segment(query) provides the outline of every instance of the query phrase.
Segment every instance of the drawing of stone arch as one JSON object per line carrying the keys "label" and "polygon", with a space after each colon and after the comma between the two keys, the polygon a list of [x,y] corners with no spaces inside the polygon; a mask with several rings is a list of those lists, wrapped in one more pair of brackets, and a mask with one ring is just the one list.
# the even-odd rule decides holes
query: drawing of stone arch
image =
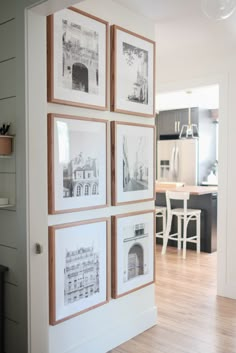
{"label": "drawing of stone arch", "polygon": [[72,89],[81,91],[88,92],[88,69],[84,64],[80,63],[74,63],[72,67]]}
{"label": "drawing of stone arch", "polygon": [[129,280],[140,275],[144,274],[144,252],[143,247],[139,244],[135,243],[130,249],[128,255],[128,280]]}

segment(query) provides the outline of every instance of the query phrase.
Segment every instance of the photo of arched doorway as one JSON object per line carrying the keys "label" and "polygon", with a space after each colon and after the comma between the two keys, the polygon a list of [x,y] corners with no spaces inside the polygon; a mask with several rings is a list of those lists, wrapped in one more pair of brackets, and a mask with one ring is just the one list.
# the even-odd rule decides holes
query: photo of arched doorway
{"label": "photo of arched doorway", "polygon": [[143,248],[140,244],[136,244],[131,247],[131,248],[128,255],[128,280],[129,280],[144,273],[144,255]]}

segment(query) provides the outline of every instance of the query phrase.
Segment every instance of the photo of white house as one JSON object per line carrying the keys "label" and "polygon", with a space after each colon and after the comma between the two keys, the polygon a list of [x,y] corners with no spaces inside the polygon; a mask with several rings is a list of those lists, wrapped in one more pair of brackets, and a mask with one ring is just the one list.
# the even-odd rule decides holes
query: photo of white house
{"label": "photo of white house", "polygon": [[64,165],[63,174],[63,198],[72,197],[88,196],[95,195],[99,195],[99,171],[96,158],[92,158],[90,157],[84,158],[82,151],[79,155],[72,160],[66,165]]}

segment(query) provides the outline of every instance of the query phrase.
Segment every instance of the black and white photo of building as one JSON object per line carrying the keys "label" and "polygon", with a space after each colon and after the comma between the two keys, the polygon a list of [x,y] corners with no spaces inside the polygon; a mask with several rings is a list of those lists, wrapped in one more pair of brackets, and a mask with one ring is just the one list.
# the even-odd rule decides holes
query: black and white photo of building
{"label": "black and white photo of building", "polygon": [[148,144],[147,137],[142,136],[128,135],[124,135],[123,138],[123,191],[125,192],[129,191],[148,190]]}
{"label": "black and white photo of building", "polygon": [[66,250],[65,256],[64,277],[64,304],[67,305],[80,300],[90,297],[99,292],[99,255],[94,249],[92,245],[88,247],[82,247],[75,250]]}
{"label": "black and white photo of building", "polygon": [[68,21],[70,20],[62,19],[62,36],[61,41],[62,49],[62,77],[59,77],[59,82],[61,82],[63,88],[85,92],[90,94],[99,95],[99,34],[95,31],[78,24]]}
{"label": "black and white photo of building", "polygon": [[132,102],[143,104],[148,104],[148,51],[134,46],[123,41],[123,55],[126,66],[124,69],[126,72],[126,100]]}
{"label": "black and white photo of building", "polygon": [[139,223],[126,226],[123,229],[123,247],[124,251],[123,252],[124,256],[123,261],[123,281],[124,283],[133,279],[139,276],[145,275],[149,272],[148,263],[148,241],[149,243],[148,234],[148,224],[144,223]]}
{"label": "black and white photo of building", "polygon": [[82,151],[69,162],[64,164],[63,173],[63,197],[66,198],[72,197],[93,196],[99,194],[99,170],[98,166],[97,159],[89,156],[85,157]]}

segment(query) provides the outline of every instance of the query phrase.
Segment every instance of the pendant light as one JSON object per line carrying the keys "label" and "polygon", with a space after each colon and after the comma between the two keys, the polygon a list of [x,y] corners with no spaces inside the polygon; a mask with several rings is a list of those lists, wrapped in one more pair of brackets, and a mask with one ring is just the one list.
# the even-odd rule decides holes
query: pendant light
{"label": "pendant light", "polygon": [[201,0],[201,7],[204,14],[209,18],[215,20],[222,20],[226,19],[232,15],[236,8],[236,0]]}
{"label": "pendant light", "polygon": [[191,103],[190,99],[191,97],[192,91],[186,91],[186,95],[187,93],[189,95],[189,99],[188,116],[188,124],[182,125],[182,126],[179,137],[180,139],[191,138],[198,138],[199,136],[198,128],[196,124],[192,124],[191,117]]}

